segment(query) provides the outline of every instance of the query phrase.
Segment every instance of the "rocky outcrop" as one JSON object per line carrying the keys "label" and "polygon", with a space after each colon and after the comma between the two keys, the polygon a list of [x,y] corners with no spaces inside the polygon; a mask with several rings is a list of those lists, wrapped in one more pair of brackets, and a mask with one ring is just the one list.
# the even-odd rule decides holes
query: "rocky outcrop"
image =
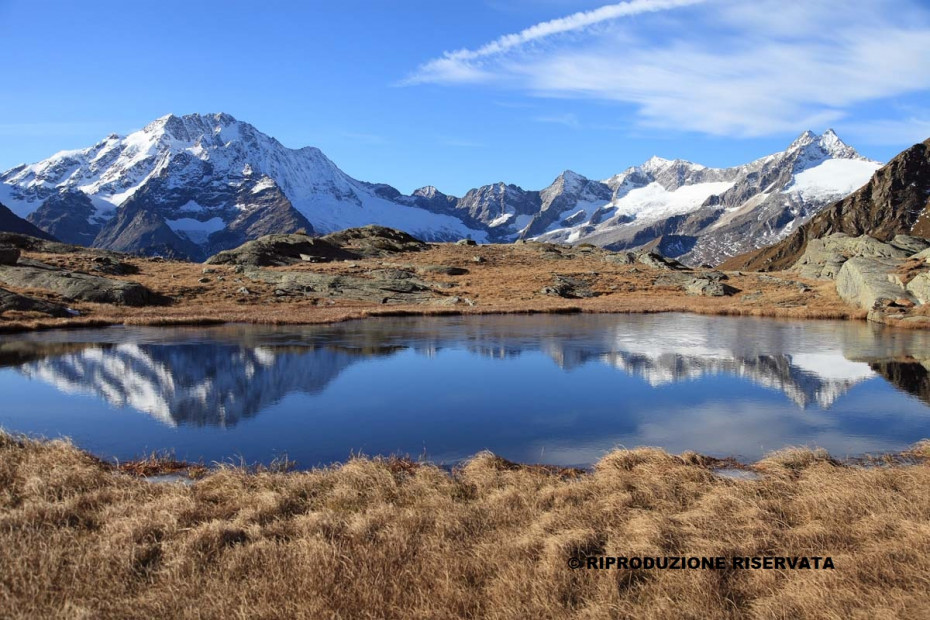
{"label": "rocky outcrop", "polygon": [[289,295],[308,295],[318,297],[335,297],[384,304],[418,304],[427,303],[437,298],[429,284],[416,278],[412,273],[402,270],[388,269],[369,272],[370,277],[340,276],[307,272],[293,272],[258,270],[246,271],[244,275],[249,279],[274,285],[277,289]]}
{"label": "rocky outcrop", "polygon": [[715,297],[730,296],[738,292],[738,290],[722,281],[726,276],[722,278],[711,276],[704,276],[690,279],[684,286],[685,291],[690,295],[697,295]]}
{"label": "rocky outcrop", "polygon": [[921,240],[911,237],[897,236],[904,245],[900,246],[882,242],[867,235],[852,237],[843,233],[836,233],[820,239],[814,239],[809,242],[803,255],[791,269],[804,277],[816,279],[836,279],[842,266],[850,257],[885,258],[903,258],[913,253],[907,247],[918,248]]}
{"label": "rocky outcrop", "polygon": [[644,253],[637,253],[636,258],[637,262],[652,268],[669,271],[675,271],[688,270],[689,268],[675,260],[653,252],[646,252]]}
{"label": "rocky outcrop", "polygon": [[429,247],[426,243],[403,231],[376,225],[363,226],[365,227],[351,228],[326,235],[321,239],[351,253],[357,258],[365,258],[384,257],[399,253],[423,251]]}
{"label": "rocky outcrop", "polygon": [[301,234],[291,234],[287,235],[268,235],[246,243],[235,249],[220,252],[206,260],[206,264],[228,264],[258,267],[265,266],[282,266],[298,264],[304,262],[326,262],[356,258],[357,256],[325,240]]}
{"label": "rocky outcrop", "polygon": [[866,309],[873,309],[880,300],[892,302],[899,300],[914,302],[914,299],[901,282],[892,275],[900,263],[894,259],[882,258],[853,257],[845,262],[838,273],[836,281],[837,292],[841,298],[850,303]]}
{"label": "rocky outcrop", "polygon": [[403,232],[378,226],[368,226],[360,228],[349,229],[318,238],[312,238],[305,234],[269,235],[250,241],[235,249],[221,252],[207,259],[207,264],[232,264],[250,266],[282,266],[298,264],[304,262],[325,262],[380,257],[426,249],[428,245]]}
{"label": "rocky outcrop", "polygon": [[160,302],[159,297],[140,284],[58,269],[32,262],[32,265],[0,266],[0,282],[10,287],[29,289],[41,289],[51,291],[66,300],[75,300],[100,303],[107,303],[134,306],[141,306]]}
{"label": "rocky outcrop", "polygon": [[551,285],[543,288],[540,293],[547,295],[570,299],[587,298],[596,296],[591,287],[591,283],[582,278],[555,274]]}
{"label": "rocky outcrop", "polygon": [[22,295],[0,288],[0,314],[10,311],[23,312],[34,312],[56,317],[66,317],[71,315],[64,306],[50,302]]}
{"label": "rocky outcrop", "polygon": [[922,304],[930,303],[930,272],[925,272],[917,275],[907,283],[906,290]]}

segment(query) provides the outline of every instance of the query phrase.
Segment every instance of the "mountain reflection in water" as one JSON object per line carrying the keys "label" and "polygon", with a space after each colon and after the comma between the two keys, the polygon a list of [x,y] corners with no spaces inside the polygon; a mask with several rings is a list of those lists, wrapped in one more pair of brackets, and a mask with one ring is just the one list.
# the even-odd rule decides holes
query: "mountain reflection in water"
{"label": "mountain reflection in water", "polygon": [[[68,332],[36,333],[0,338],[0,366],[69,394],[94,396],[112,407],[143,411],[168,426],[232,428],[244,420],[270,410],[291,394],[320,395],[352,367],[360,369],[352,378],[359,390],[366,390],[366,372],[377,373],[376,361],[411,354],[437,361],[442,351],[456,351],[479,357],[509,360],[544,355],[567,373],[598,366],[645,382],[657,394],[678,388],[675,398],[684,399],[706,379],[732,378],[735,392],[752,385],[782,392],[795,410],[829,409],[856,385],[878,379],[930,405],[930,336],[921,332],[896,331],[853,322],[798,322],[675,315],[626,316],[606,315],[542,315],[368,320],[324,326],[277,327],[225,326],[210,328],[114,328]],[[515,369],[509,383],[522,382],[525,390],[547,390],[547,384],[534,385],[532,371]],[[625,392],[609,380],[598,383],[602,399],[624,402]],[[632,411],[639,424],[662,424],[659,411]],[[404,378],[410,393],[426,388],[414,374]],[[493,367],[507,382],[507,365]],[[455,409],[455,403],[436,402],[436,408]],[[456,374],[455,364],[446,363],[445,373]],[[479,384],[472,386],[476,392],[493,388]],[[384,403],[387,410],[401,403]],[[493,404],[495,393],[485,394]]]}

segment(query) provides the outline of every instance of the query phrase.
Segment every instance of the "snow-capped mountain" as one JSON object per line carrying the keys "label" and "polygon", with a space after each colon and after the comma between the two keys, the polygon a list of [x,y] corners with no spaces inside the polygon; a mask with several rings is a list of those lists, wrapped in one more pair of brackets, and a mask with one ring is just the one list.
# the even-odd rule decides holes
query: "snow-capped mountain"
{"label": "snow-capped mountain", "polygon": [[841,199],[865,183],[880,164],[863,158],[830,130],[819,136],[807,131],[783,151],[734,168],[709,168],[690,162],[655,157],[600,182],[567,170],[542,190],[527,190],[500,182],[471,190],[461,197],[450,196],[429,185],[407,197],[391,186],[353,180],[316,148],[290,149],[250,125],[225,114],[179,116],[168,115],[127,136],[112,135],[88,149],[61,152],[37,164],[18,166],[0,175],[0,202],[48,233],[66,242],[148,254],[164,254],[197,259],[268,233],[302,230],[321,233],[373,223],[400,229],[425,240],[455,240],[463,237],[498,242],[533,239],[572,243],[587,242],[616,249],[649,246],[689,263],[717,263],[731,256],[779,241],[831,202]]}
{"label": "snow-capped mountain", "polygon": [[486,232],[466,227],[461,219],[424,209],[411,202],[394,200],[401,194],[390,186],[362,182],[349,177],[316,148],[289,149],[257,129],[226,114],[178,116],[168,115],[123,138],[114,134],[89,148],[61,152],[39,163],[19,166],[0,175],[0,203],[60,238],[81,243],[92,237],[94,246],[146,253],[166,253],[197,258],[270,232],[293,232],[301,228],[321,233],[374,223],[400,229],[427,240],[453,240],[466,236],[485,241]]}
{"label": "snow-capped mountain", "polygon": [[655,157],[604,181],[613,192],[610,200],[596,208],[588,219],[576,213],[563,220],[563,224],[538,235],[538,239],[573,243],[584,242],[620,249],[650,245],[687,263],[718,263],[729,257],[779,241],[830,203],[846,196],[866,183],[881,164],[863,157],[830,130],[819,136],[809,131],[799,136],[786,150],[737,167],[720,169],[681,160],[667,160]]}

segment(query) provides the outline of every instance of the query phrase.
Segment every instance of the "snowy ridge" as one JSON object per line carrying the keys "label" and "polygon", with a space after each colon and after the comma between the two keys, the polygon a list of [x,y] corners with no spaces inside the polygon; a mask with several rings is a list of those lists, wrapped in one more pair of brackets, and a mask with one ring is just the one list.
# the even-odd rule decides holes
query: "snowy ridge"
{"label": "snowy ridge", "polygon": [[71,242],[108,247],[119,238],[123,250],[151,253],[164,249],[132,244],[134,219],[114,217],[126,209],[157,215],[146,230],[182,255],[194,246],[204,256],[270,232],[292,232],[302,229],[319,234],[373,223],[399,229],[425,240],[443,241],[469,237],[478,241],[508,242],[521,239],[574,243],[587,242],[620,250],[652,244],[663,252],[690,263],[714,262],[782,239],[832,201],[842,198],[864,184],[880,165],[861,156],[829,129],[820,136],[806,130],[784,150],[732,168],[711,168],[686,160],[655,157],[599,182],[567,169],[546,188],[532,191],[501,182],[475,188],[459,198],[427,185],[407,197],[388,185],[363,182],[346,175],[316,147],[292,149],[227,114],[164,116],[124,137],[113,134],[89,148],[62,152],[38,163],[18,166],[0,175],[0,202],[41,228],[63,222],[70,213],[69,225],[45,231]]}
{"label": "snowy ridge", "polygon": [[467,236],[484,241],[486,232],[469,228],[459,219],[392,200],[400,193],[389,187],[360,182],[345,174],[317,148],[290,149],[251,126],[226,114],[178,116],[167,115],[124,137],[113,135],[86,149],[60,152],[41,162],[20,166],[1,174],[0,200],[21,217],[28,217],[61,189],[79,190],[89,196],[97,210],[96,219],[101,226],[134,197],[169,221],[194,220],[209,224],[198,228],[187,222],[182,226],[168,224],[172,230],[194,232],[186,237],[201,244],[218,231],[216,217],[225,225],[231,224],[239,212],[252,210],[251,195],[278,188],[292,206],[320,233],[376,223],[404,230],[425,239],[456,239]]}

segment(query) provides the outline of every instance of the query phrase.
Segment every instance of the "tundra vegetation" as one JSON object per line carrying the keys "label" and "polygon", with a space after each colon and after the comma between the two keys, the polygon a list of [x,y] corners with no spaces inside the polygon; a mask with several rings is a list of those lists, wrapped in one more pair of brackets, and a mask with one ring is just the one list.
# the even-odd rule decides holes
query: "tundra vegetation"
{"label": "tundra vegetation", "polygon": [[[714,473],[723,463],[691,453],[676,456],[651,448],[613,451],[587,472],[514,464],[484,452],[451,471],[401,458],[355,458],[341,465],[301,472],[233,467],[183,469],[178,463],[155,460],[118,466],[100,461],[62,440],[42,442],[0,434],[0,615],[6,618],[248,617],[339,618],[766,618],[927,617],[930,612],[930,451],[925,444],[879,463],[842,463],[817,450],[793,449],[775,453],[746,468],[757,475],[737,479]],[[836,569],[677,570],[569,569],[569,559],[603,556],[830,556]],[[162,465],[182,481],[155,483],[139,475],[157,473]]]}

